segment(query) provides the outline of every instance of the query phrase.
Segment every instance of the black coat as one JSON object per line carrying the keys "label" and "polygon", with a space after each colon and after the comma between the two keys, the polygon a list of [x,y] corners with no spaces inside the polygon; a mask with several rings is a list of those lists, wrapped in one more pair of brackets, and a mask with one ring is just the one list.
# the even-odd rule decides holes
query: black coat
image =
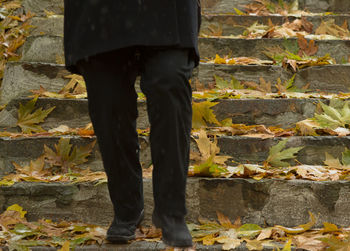
{"label": "black coat", "polygon": [[176,46],[182,48],[194,48],[197,65],[199,58],[198,49],[197,45],[200,22],[200,11],[199,0],[65,0],[64,45],[65,49],[66,67],[73,72],[77,72],[75,65],[79,60],[101,53],[132,46]]}

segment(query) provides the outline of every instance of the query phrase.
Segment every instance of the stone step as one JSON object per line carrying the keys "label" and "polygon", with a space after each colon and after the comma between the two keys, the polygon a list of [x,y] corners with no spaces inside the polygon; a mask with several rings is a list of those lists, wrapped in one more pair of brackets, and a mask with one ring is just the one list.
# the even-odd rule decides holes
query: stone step
{"label": "stone step", "polygon": [[[209,58],[214,58],[217,53],[222,56],[227,55],[231,55],[235,57],[239,57],[243,56],[250,57],[255,57],[263,59],[268,59],[264,52],[266,48],[270,48],[282,45],[285,39],[253,39],[221,38],[203,38],[199,38],[199,47],[202,59]],[[64,57],[63,46],[63,38],[56,36],[29,36],[23,47],[22,61],[48,63],[55,63],[59,61]],[[316,55],[319,56],[323,56],[328,53],[339,63],[344,61],[347,62],[348,55],[350,54],[350,40],[317,40],[316,43],[319,49]],[[296,38],[291,38],[287,41],[296,42]]]}
{"label": "stone step", "polygon": [[[233,221],[240,216],[243,223],[252,223],[270,226],[276,225],[295,226],[309,221],[308,211],[312,212],[317,218],[316,226],[321,227],[323,222],[331,222],[340,226],[347,227],[350,223],[350,217],[348,211],[350,204],[350,181],[335,181],[319,182],[303,180],[288,180],[266,179],[258,181],[252,179],[232,178],[189,178],[187,185],[187,204],[188,210],[187,221],[196,222],[199,216],[213,220],[216,219],[216,210],[227,216]],[[28,220],[33,221],[43,218],[51,219],[55,221],[60,220],[79,221],[102,225],[107,225],[111,222],[113,215],[111,203],[109,198],[106,184],[94,185],[90,183],[73,184],[69,183],[39,183],[21,182],[9,187],[0,187],[1,211],[14,204],[19,204],[28,212],[27,216]],[[153,207],[152,182],[148,177],[144,182],[145,214],[145,224],[149,224]]]}
{"label": "stone step", "polygon": [[[96,245],[86,245],[79,247],[77,247],[73,250],[80,251],[165,251],[167,247],[163,243],[146,241],[137,241],[130,244],[104,244],[100,246]],[[218,244],[213,245],[205,246],[201,244],[195,244],[195,251],[222,251],[222,245]],[[33,251],[56,251],[60,248],[47,247],[31,247],[30,250]],[[262,251],[272,251],[276,250],[276,245],[283,249],[283,245],[276,243],[275,248],[271,246],[263,246]],[[245,243],[242,243],[239,247],[229,250],[242,251],[247,251],[249,250]],[[1,247],[5,251],[9,250],[5,247]],[[291,250],[296,250],[293,246]]]}
{"label": "stone step", "polygon": [[[317,105],[321,100],[319,99],[298,99],[225,99],[217,100],[218,104],[212,108],[219,122],[230,117],[234,124],[240,124],[253,125],[262,124],[268,126],[280,126],[283,128],[290,128],[294,127],[296,123],[302,120],[313,117],[317,109]],[[63,99],[39,98],[36,107],[41,107],[44,109],[48,109],[54,106],[56,107],[45,120],[41,125],[46,130],[58,127],[60,125],[66,125],[73,128],[85,127],[90,121],[88,113],[88,105],[86,99]],[[4,110],[0,112],[0,130],[7,128],[16,127],[19,102],[24,104],[31,99],[27,98],[22,99],[16,99],[10,102]],[[139,101],[138,106],[139,116],[137,122],[137,128],[144,129],[150,127],[147,114],[146,101]],[[330,100],[322,100],[322,102],[326,103]],[[202,100],[195,100],[199,102]]]}
{"label": "stone step", "polygon": [[[242,35],[246,28],[256,23],[268,25],[270,20],[275,25],[281,25],[288,21],[292,22],[296,19],[300,19],[300,17],[290,16],[278,16],[274,15],[268,16],[244,16],[228,14],[226,15],[208,14],[202,16],[201,32],[208,35],[212,34],[210,31],[213,27],[221,30],[223,36],[236,35]],[[346,22],[349,28],[350,19],[350,15],[346,14],[342,14],[340,15],[332,15],[324,16],[326,15],[318,16],[320,15],[312,16],[304,16],[307,20],[313,24],[313,34],[320,25],[322,21],[327,21],[334,18],[336,25],[342,26]]]}
{"label": "stone step", "polygon": [[[65,70],[64,65],[23,62],[8,62],[6,66],[4,78],[0,91],[0,104],[5,104],[16,98],[25,97],[31,94],[30,90],[37,90],[42,86],[49,91],[58,92],[69,80],[63,77],[72,74]],[[193,75],[192,84],[198,80],[206,86],[214,84],[214,75],[217,75],[229,81],[230,81],[232,76],[241,81],[251,81],[259,83],[260,76],[267,81],[272,83],[273,87],[279,77],[283,82],[291,79],[294,73],[279,66],[235,65],[222,65],[207,63],[201,63],[199,67],[193,71]],[[296,74],[294,85],[299,88],[309,84],[308,90],[316,91],[321,91],[337,93],[338,92],[349,92],[350,82],[350,65],[330,65],[326,66],[309,67],[299,70]],[[140,91],[139,85],[137,81],[136,86],[137,91]],[[331,76],[337,76],[336,80]]]}
{"label": "stone step", "polygon": [[[24,165],[37,158],[43,154],[44,144],[52,148],[58,141],[60,137],[50,137],[37,137],[15,138],[0,138],[0,177],[14,170],[12,163],[14,161],[19,164]],[[261,163],[267,159],[270,148],[286,138],[279,137],[264,139],[255,137],[239,136],[223,136],[218,138],[218,144],[221,155],[227,155],[232,157],[227,163],[233,166],[235,162],[242,163]],[[337,158],[341,158],[342,154],[346,147],[350,149],[350,136],[343,137],[327,136],[295,136],[289,137],[286,147],[304,147],[297,155],[297,161],[303,164],[312,165],[322,165],[325,158],[326,152]],[[141,135],[139,139],[141,151],[140,161],[147,167],[152,163],[151,160],[149,138]],[[88,162],[81,166],[83,168],[90,167],[91,170],[102,170],[101,157],[96,145]],[[93,138],[83,138],[75,136],[65,136],[70,138],[73,145],[86,145],[95,139]],[[191,145],[192,151],[198,151],[197,145],[192,138]],[[290,164],[295,164],[292,160]]]}
{"label": "stone step", "polygon": [[[299,9],[305,9],[311,12],[326,12],[347,13],[350,11],[350,2],[347,0],[298,0],[299,4]],[[235,13],[234,7],[244,11],[244,5],[254,2],[251,0],[201,0],[202,10],[205,13]],[[290,2],[293,0],[287,0]]]}
{"label": "stone step", "polygon": [[[222,55],[230,55],[234,57],[240,57],[244,56],[249,57],[255,57],[263,59],[269,59],[264,53],[267,48],[271,48],[275,47],[280,46],[286,41],[297,42],[297,38],[281,39],[247,39],[225,38],[199,38],[199,45],[201,56],[201,58],[213,58],[217,54]],[[316,45],[318,46],[318,50],[315,56],[323,56],[328,53],[335,59],[338,64],[344,61],[347,61],[347,57],[350,53],[350,40],[317,40]]]}
{"label": "stone step", "polygon": [[[250,26],[257,22],[267,25],[270,19],[274,25],[281,25],[287,21],[291,22],[301,17],[289,16],[278,16],[274,15],[266,16],[245,16],[230,14],[206,14],[202,16],[202,20],[201,31],[205,34],[210,34],[207,29],[211,26],[222,28],[223,35],[241,35],[245,30],[245,28]],[[63,37],[63,26],[64,28],[63,19],[64,19],[62,15],[47,17],[35,17],[31,20],[31,24],[35,27],[31,32],[32,36],[46,35]],[[313,24],[313,28],[314,32],[318,28],[322,21],[326,21],[334,18],[336,24],[340,26],[347,22],[349,29],[350,27],[350,14],[340,14],[338,15],[320,15],[304,16],[307,20]]]}
{"label": "stone step", "polygon": [[[306,9],[312,12],[332,12],[345,13],[350,11],[350,2],[346,0],[299,0],[299,9]],[[235,13],[234,8],[244,9],[243,6],[253,2],[252,0],[201,0],[202,9],[204,13]],[[45,10],[53,12],[56,14],[63,14],[64,6],[64,0],[23,0],[23,4],[25,8],[25,10],[34,13],[38,16],[46,16]]]}

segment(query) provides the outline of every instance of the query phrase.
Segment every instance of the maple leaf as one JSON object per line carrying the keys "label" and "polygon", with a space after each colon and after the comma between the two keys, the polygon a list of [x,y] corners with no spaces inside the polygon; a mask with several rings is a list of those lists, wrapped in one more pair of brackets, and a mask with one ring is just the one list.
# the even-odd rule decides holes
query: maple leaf
{"label": "maple leaf", "polygon": [[197,128],[206,127],[208,123],[213,124],[220,125],[220,123],[216,118],[216,117],[211,108],[217,104],[219,104],[216,102],[204,101],[202,102],[193,102],[192,105],[193,111],[192,122],[192,126],[193,128]]}
{"label": "maple leaf", "polygon": [[18,119],[17,124],[21,129],[23,133],[41,132],[44,131],[38,124],[44,122],[44,120],[55,108],[55,106],[50,108],[46,110],[44,110],[40,108],[33,112],[38,97],[35,97],[35,98],[29,101],[24,105],[20,103],[18,111]]}
{"label": "maple leaf", "polygon": [[266,165],[269,165],[275,167],[284,167],[289,166],[289,163],[282,160],[286,160],[295,158],[297,153],[302,149],[305,147],[298,147],[290,148],[283,150],[288,140],[286,139],[281,141],[279,143],[275,145],[270,148],[269,155],[266,161],[265,162]]}
{"label": "maple leaf", "polygon": [[343,26],[339,26],[335,24],[335,20],[334,19],[330,19],[325,21],[323,20],[322,19],[320,26],[316,29],[315,34],[318,35],[322,35],[322,34],[334,36],[339,37],[348,37],[350,36],[350,32],[347,27],[347,25],[345,22]]}
{"label": "maple leaf", "polygon": [[312,119],[315,121],[322,127],[325,128],[329,128],[333,130],[339,127],[341,127],[346,128],[350,123],[350,114],[349,101],[345,101],[343,107],[341,108],[337,108],[330,106],[327,105],[321,102],[320,103],[322,109],[324,113],[322,114],[315,114],[315,117]]}
{"label": "maple leaf", "polygon": [[310,40],[309,42],[305,39],[303,35],[299,34],[297,34],[298,40],[298,44],[300,49],[299,53],[299,57],[300,56],[304,55],[311,56],[316,54],[318,50],[318,46],[315,45],[315,41],[314,40]]}
{"label": "maple leaf", "polygon": [[87,159],[90,155],[95,145],[96,141],[92,142],[92,143],[85,146],[77,147],[75,146],[72,150],[72,146],[69,138],[60,138],[59,142],[55,146],[56,152],[50,148],[44,145],[44,154],[46,162],[50,164],[51,166],[55,166],[62,167],[63,171],[67,171],[67,170],[76,166],[84,163],[88,161]]}
{"label": "maple leaf", "polygon": [[220,77],[216,75],[214,75],[216,86],[217,88],[222,89],[244,89],[244,87],[241,83],[241,82],[237,80],[237,79],[232,76],[231,77],[231,81],[229,82]]}
{"label": "maple leaf", "polygon": [[226,168],[223,166],[230,156],[217,156],[221,149],[217,145],[217,139],[215,138],[214,142],[211,142],[206,133],[205,130],[200,130],[198,139],[195,139],[200,152],[200,156],[197,160],[200,164],[194,166],[194,174],[204,176],[212,176],[216,177],[228,172]]}
{"label": "maple leaf", "polygon": [[45,163],[44,158],[44,156],[40,156],[37,160],[33,161],[30,161],[30,165],[29,166],[25,166],[23,167],[19,165],[15,162],[13,162],[13,164],[18,172],[31,176],[37,176],[35,177],[47,175],[48,173],[48,172],[44,170]]}

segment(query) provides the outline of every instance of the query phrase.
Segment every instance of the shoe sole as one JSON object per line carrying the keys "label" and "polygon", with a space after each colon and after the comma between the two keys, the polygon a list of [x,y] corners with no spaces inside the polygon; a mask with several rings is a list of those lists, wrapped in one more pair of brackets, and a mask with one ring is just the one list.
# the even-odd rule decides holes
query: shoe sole
{"label": "shoe sole", "polygon": [[[162,240],[165,245],[176,248],[189,248],[193,247],[193,243],[190,243],[192,244],[181,246],[175,244],[177,243],[168,240],[166,239],[162,236]],[[152,222],[156,228],[160,228],[161,230],[161,224],[157,217],[152,216],[154,217],[152,217]]]}
{"label": "shoe sole", "polygon": [[113,235],[115,236],[108,236],[107,235],[106,240],[112,243],[118,243],[123,244],[127,243],[132,240],[136,238],[136,236],[135,235],[129,236],[117,236]]}
{"label": "shoe sole", "polygon": [[[128,236],[111,235],[107,235],[106,238],[107,241],[114,243],[119,243],[124,244],[129,242],[130,241],[135,239],[136,237],[135,233],[134,235]],[[142,211],[137,223],[136,222],[136,227],[139,227],[144,218],[144,210],[142,210]]]}

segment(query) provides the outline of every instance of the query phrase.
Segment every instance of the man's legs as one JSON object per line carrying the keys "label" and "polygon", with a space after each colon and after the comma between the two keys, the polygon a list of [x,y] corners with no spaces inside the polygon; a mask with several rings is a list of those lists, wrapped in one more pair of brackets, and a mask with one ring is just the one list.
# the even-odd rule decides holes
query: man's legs
{"label": "man's legs", "polygon": [[141,89],[146,94],[148,111],[151,127],[151,133],[150,138],[152,159],[154,168],[153,173],[153,189],[155,205],[154,215],[163,231],[163,238],[168,244],[178,246],[187,246],[192,244],[184,219],[186,212],[185,200],[187,175],[189,162],[190,138],[192,115],[192,93],[189,81],[194,66],[194,62],[190,55],[190,50],[185,49],[167,48],[146,48],[141,51]]}
{"label": "man's legs", "polygon": [[85,79],[88,93],[88,97],[89,111],[102,156],[104,167],[108,177],[108,186],[110,195],[115,211],[115,224],[135,223],[140,216],[143,206],[142,171],[139,160],[139,151],[138,136],[136,130],[137,106],[137,95],[134,88],[134,83],[136,78],[137,72],[135,65],[135,49],[124,49],[111,53],[101,54],[79,62],[78,66]]}

